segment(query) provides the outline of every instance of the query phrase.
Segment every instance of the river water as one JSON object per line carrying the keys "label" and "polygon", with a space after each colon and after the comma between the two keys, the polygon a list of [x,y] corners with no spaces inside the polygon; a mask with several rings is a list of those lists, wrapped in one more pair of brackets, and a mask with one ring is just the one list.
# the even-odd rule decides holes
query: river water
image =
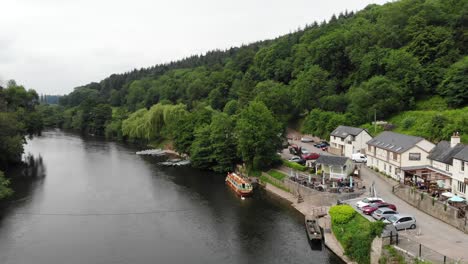
{"label": "river water", "polygon": [[325,248],[319,249],[308,244],[303,225],[303,217],[284,202],[261,190],[257,191],[252,199],[240,200],[224,183],[224,175],[187,168],[168,168],[157,165],[158,158],[136,156],[134,147],[93,138],[84,138],[77,135],[56,130],[44,132],[42,136],[28,141],[24,152],[32,154],[35,166],[27,171],[8,172],[14,179],[13,186],[17,192],[11,201],[2,203],[0,209],[0,264],[103,264],[204,263],[342,263]]}

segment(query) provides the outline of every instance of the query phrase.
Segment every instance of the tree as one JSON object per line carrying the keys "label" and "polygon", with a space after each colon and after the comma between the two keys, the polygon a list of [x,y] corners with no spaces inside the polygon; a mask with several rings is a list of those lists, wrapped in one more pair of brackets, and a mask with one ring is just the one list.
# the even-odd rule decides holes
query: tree
{"label": "tree", "polygon": [[281,142],[280,136],[282,131],[280,126],[266,106],[262,102],[256,101],[252,101],[246,108],[241,111],[236,127],[236,132],[238,151],[242,159],[246,164],[249,169],[253,169],[255,170],[268,167],[275,159],[277,150],[280,148]]}
{"label": "tree", "polygon": [[351,88],[348,94],[350,103],[348,109],[352,113],[354,117],[363,120],[370,121],[373,116],[373,112],[376,111],[379,118],[385,118],[409,107],[409,105],[412,101],[412,98],[409,93],[401,88],[398,83],[382,76],[376,76],[356,87]]}
{"label": "tree", "polygon": [[10,113],[0,112],[0,168],[6,167],[8,164],[20,162],[22,153],[23,155],[24,134],[25,132],[21,123],[17,121],[17,117],[15,113]]}
{"label": "tree", "polygon": [[213,148],[211,144],[210,137],[210,128],[208,124],[204,126],[200,127],[195,130],[195,135],[193,143],[191,144],[190,151],[191,162],[194,167],[204,169],[208,169],[212,167],[214,162],[212,154]]}
{"label": "tree", "polygon": [[316,104],[319,98],[327,94],[331,87],[329,87],[330,83],[328,81],[329,74],[318,65],[312,65],[311,67],[304,71],[299,74],[296,80],[292,82],[293,92],[293,98],[295,107],[301,112],[304,110],[311,110]]}
{"label": "tree", "polygon": [[468,56],[465,57],[450,67],[444,77],[444,79],[438,88],[439,93],[444,97],[449,105],[453,107],[459,107],[464,106],[468,104]]}
{"label": "tree", "polygon": [[238,160],[236,148],[236,140],[234,132],[235,130],[235,123],[233,119],[224,113],[217,113],[213,115],[212,121],[210,125],[210,142],[212,149],[212,155],[213,159],[216,163],[212,167],[213,170],[219,172],[225,172],[232,171],[235,164]]}
{"label": "tree", "polygon": [[9,180],[5,178],[4,174],[1,170],[0,173],[0,200],[1,200],[10,196],[13,194],[13,191],[10,187],[9,189],[10,182]]}

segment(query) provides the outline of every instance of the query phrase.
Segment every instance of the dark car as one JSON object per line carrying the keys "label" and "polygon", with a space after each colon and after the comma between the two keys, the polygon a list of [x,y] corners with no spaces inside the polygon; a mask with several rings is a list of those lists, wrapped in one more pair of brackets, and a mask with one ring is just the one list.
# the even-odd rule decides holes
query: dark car
{"label": "dark car", "polygon": [[324,141],[321,142],[313,145],[316,147],[319,148],[327,148],[329,146],[328,142]]}
{"label": "dark car", "polygon": [[320,154],[316,153],[306,153],[308,154],[304,154],[300,157],[302,157],[302,159],[307,160],[315,160],[319,158],[320,156]]}
{"label": "dark car", "polygon": [[395,211],[397,210],[396,206],[392,204],[384,202],[378,202],[374,203],[369,204],[371,205],[365,206],[362,209],[362,210],[364,214],[371,215],[372,213],[380,208],[389,208]]}

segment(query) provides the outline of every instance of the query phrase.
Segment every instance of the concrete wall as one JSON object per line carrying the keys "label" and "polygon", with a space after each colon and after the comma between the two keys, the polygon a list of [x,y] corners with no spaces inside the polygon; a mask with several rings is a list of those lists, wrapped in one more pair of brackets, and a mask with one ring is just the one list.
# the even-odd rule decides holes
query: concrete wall
{"label": "concrete wall", "polygon": [[383,242],[381,237],[376,237],[373,241],[371,245],[371,251],[370,256],[371,260],[370,261],[371,264],[379,264],[379,260],[382,254]]}
{"label": "concrete wall", "polygon": [[421,198],[421,192],[415,190],[410,187],[400,185],[399,187],[395,187],[394,194],[408,203],[422,211],[430,215],[467,233],[468,233],[468,225],[465,225],[465,219],[457,217],[458,209],[448,205],[446,206],[441,202],[436,200],[433,205],[432,197],[431,197],[424,193],[422,200]]}

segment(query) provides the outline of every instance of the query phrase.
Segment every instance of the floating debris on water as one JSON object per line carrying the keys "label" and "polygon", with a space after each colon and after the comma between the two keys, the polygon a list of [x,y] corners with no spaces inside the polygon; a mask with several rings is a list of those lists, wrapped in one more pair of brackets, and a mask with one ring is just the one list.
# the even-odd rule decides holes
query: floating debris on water
{"label": "floating debris on water", "polygon": [[159,165],[168,166],[186,166],[191,164],[190,160],[172,159],[168,160],[167,161],[158,163]]}

